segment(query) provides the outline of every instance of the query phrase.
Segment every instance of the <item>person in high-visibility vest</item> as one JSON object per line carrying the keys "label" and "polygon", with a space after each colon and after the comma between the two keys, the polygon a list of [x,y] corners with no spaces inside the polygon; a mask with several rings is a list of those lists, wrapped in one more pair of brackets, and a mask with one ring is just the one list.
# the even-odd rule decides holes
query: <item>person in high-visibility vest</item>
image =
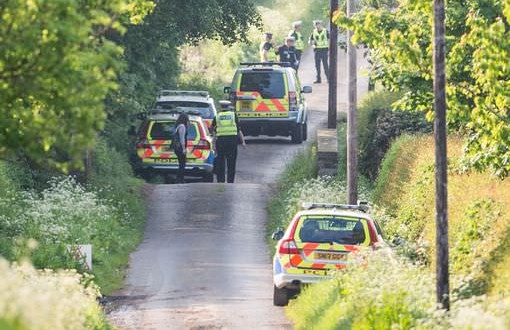
{"label": "person in high-visibility vest", "polygon": [[214,119],[212,125],[216,139],[216,149],[217,153],[215,163],[215,170],[217,181],[221,183],[225,182],[225,162],[227,169],[227,183],[234,183],[236,167],[238,142],[240,141],[244,147],[246,146],[243,133],[240,129],[239,121],[236,113],[229,101],[220,101],[221,110]]}
{"label": "person in high-visibility vest", "polygon": [[296,55],[298,62],[298,64],[296,70],[299,68],[299,64],[301,61],[301,57],[303,52],[305,48],[305,44],[303,36],[301,32],[302,21],[297,21],[292,23],[293,27],[293,29],[289,32],[288,36],[294,38],[295,42],[294,46],[296,50]]}
{"label": "person in high-visibility vest", "polygon": [[315,83],[321,83],[321,61],[324,68],[326,78],[328,78],[329,68],[328,62],[329,44],[329,34],[327,30],[323,28],[322,21],[317,20],[313,22],[315,27],[309,39],[309,43],[313,46],[314,50],[314,54],[316,70],[316,75],[317,75]]}
{"label": "person in high-visibility vest", "polygon": [[275,52],[275,48],[272,39],[272,34],[267,32],[265,34],[264,32],[263,40],[260,45],[260,61],[263,62],[275,62],[277,61],[277,57]]}

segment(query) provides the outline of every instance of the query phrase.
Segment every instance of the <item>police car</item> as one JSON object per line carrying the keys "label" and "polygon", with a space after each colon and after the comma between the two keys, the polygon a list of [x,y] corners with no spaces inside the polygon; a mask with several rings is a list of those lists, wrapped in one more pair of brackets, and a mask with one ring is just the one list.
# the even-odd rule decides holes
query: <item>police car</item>
{"label": "police car", "polygon": [[[136,149],[138,161],[138,167],[142,169],[142,173],[150,175],[155,174],[172,175],[177,173],[178,169],[178,159],[171,147],[172,140],[175,130],[175,123],[181,111],[176,111],[160,109],[155,109],[145,113],[140,114],[139,118],[143,120],[138,132],[138,136],[136,144]],[[213,166],[215,154],[213,148],[213,142],[210,134],[199,113],[189,113],[190,124],[187,131],[187,156],[185,174],[187,176],[201,177],[207,182],[213,182]]]}
{"label": "police car", "polygon": [[299,292],[302,285],[313,283],[332,276],[333,272],[345,268],[348,263],[347,257],[350,252],[373,248],[383,243],[382,231],[377,221],[369,217],[367,205],[351,205],[316,203],[306,203],[302,206],[306,209],[298,212],[291,221],[286,231],[278,230],[273,234],[273,239],[278,240],[273,261],[274,305],[279,306],[284,306],[288,304],[289,299]]}
{"label": "police car", "polygon": [[190,113],[197,113],[202,117],[203,121],[209,130],[211,130],[212,122],[216,115],[216,110],[214,100],[207,91],[191,91],[169,90],[161,90],[157,97],[153,107],[158,110],[169,110]]}
{"label": "police car", "polygon": [[312,92],[312,86],[302,86],[294,69],[287,63],[270,63],[241,63],[234,76],[231,85],[224,88],[225,93],[229,93],[231,102],[235,107],[244,135],[251,136],[267,135],[272,136],[290,136],[294,143],[301,143],[307,139],[308,133],[307,129],[308,115],[304,94]]}

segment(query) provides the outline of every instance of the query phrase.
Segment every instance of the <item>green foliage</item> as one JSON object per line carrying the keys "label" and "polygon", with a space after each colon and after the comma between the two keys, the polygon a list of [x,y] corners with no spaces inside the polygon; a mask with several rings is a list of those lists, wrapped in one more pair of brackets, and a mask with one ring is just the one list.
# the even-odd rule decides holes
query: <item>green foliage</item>
{"label": "green foliage", "polygon": [[[469,158],[468,164],[480,170],[490,168],[497,176],[506,176],[510,170],[510,150],[506,147],[510,142],[510,115],[508,111],[510,102],[509,63],[510,51],[509,0],[466,0],[465,1],[449,2],[446,7],[447,72],[448,118],[450,128],[459,130],[467,134],[469,138],[466,145],[466,153]],[[403,98],[394,104],[402,109],[425,112],[430,120],[433,116],[432,101],[432,2],[409,0],[400,0],[395,7],[366,7],[352,19],[348,19],[339,11],[335,19],[341,26],[355,30],[354,42],[366,44],[371,50],[370,55],[373,63],[372,78],[380,82],[389,90],[403,92]]]}
{"label": "green foliage", "polygon": [[376,180],[381,163],[385,155],[394,139],[402,134],[427,133],[432,131],[432,125],[427,122],[423,113],[419,112],[402,111],[398,109],[392,109],[392,104],[400,98],[401,93],[393,93],[385,91],[370,92],[363,100],[359,108],[358,134],[360,154],[359,157],[359,169],[361,174],[371,180]]}
{"label": "green foliage", "polygon": [[389,329],[435,329],[505,329],[510,325],[509,300],[503,296],[493,300],[484,297],[475,299],[455,300],[450,311],[446,313],[436,309],[432,275],[426,268],[417,266],[394,256],[391,252],[384,250],[355,256],[351,255],[349,268],[337,273],[334,279],[307,286],[295,301],[291,301],[286,313],[298,329]]}
{"label": "green foliage", "polygon": [[[509,287],[503,284],[505,279],[510,278],[507,254],[510,248],[510,196],[509,179],[501,180],[487,173],[467,172],[459,171],[463,140],[451,136],[448,143],[449,157],[448,189],[449,193],[449,231],[452,280],[451,287],[459,297],[468,297],[487,293],[498,294],[508,294]],[[382,208],[377,213],[389,239],[396,237],[403,238],[409,244],[403,244],[401,252],[417,262],[434,265],[435,252],[434,189],[434,142],[432,137],[423,136],[419,137],[403,136],[396,140],[385,159],[374,192],[374,202]]]}
{"label": "green foliage", "polygon": [[104,38],[105,32],[110,29],[122,32],[128,19],[139,20],[151,7],[151,3],[143,0],[83,1],[79,2],[66,0],[50,1],[21,1],[7,0],[0,5],[0,15],[2,22],[0,29],[0,102],[4,106],[0,116],[0,155],[13,154],[21,150],[30,158],[37,161],[54,163],[67,170],[69,161],[80,161],[82,151],[91,144],[96,132],[102,127],[104,99],[108,91],[116,87],[115,80],[121,66],[117,59],[122,50],[118,46]]}

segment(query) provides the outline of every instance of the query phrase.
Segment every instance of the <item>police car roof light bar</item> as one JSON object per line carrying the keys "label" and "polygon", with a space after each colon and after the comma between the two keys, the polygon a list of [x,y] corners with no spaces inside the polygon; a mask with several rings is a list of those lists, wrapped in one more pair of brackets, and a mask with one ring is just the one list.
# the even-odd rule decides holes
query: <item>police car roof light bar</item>
{"label": "police car roof light bar", "polygon": [[239,64],[245,66],[274,66],[289,67],[291,66],[289,62],[243,62]]}
{"label": "police car roof light bar", "polygon": [[148,110],[148,114],[150,115],[165,114],[178,114],[185,113],[189,115],[201,116],[200,112],[191,110],[187,110],[186,108],[182,108],[178,107],[174,109],[154,109]]}
{"label": "police car roof light bar", "polygon": [[209,92],[207,91],[191,91],[171,90],[161,90],[159,94],[159,97],[166,96],[193,96],[200,97],[209,98]]}
{"label": "police car roof light bar", "polygon": [[321,208],[343,209],[344,210],[356,210],[364,212],[368,212],[370,209],[367,203],[365,202],[361,202],[357,205],[342,204],[326,203],[325,203],[304,202],[302,205],[303,209],[310,210],[310,209]]}

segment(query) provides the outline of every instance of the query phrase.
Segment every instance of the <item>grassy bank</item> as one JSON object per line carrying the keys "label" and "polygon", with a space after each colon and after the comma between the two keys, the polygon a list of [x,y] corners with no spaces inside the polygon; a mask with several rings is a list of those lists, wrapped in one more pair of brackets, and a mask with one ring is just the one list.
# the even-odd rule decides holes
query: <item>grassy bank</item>
{"label": "grassy bank", "polygon": [[141,182],[133,177],[130,166],[123,155],[107,147],[105,143],[99,142],[94,153],[94,166],[86,183],[78,183],[76,179],[48,172],[48,175],[57,175],[47,181],[38,177],[31,177],[32,169],[19,161],[0,163],[0,180],[3,184],[0,193],[0,255],[13,262],[28,257],[36,268],[45,269],[76,269],[80,272],[86,271],[82,264],[71,257],[66,248],[67,244],[92,244],[93,252],[93,266],[92,273],[103,294],[109,294],[122,285],[123,277],[129,254],[136,246],[140,240],[145,219],[145,209],[141,193]]}
{"label": "grassy bank", "polygon": [[462,162],[462,140],[452,136],[449,141],[449,205],[452,305],[451,313],[440,313],[435,308],[434,275],[434,183],[433,179],[434,149],[433,138],[429,136],[402,136],[394,142],[385,157],[373,193],[373,201],[380,205],[375,215],[380,217],[389,240],[398,236],[406,241],[398,251],[403,252],[384,251],[368,256],[359,264],[355,262],[347,271],[339,273],[335,279],[307,287],[298,298],[289,305],[286,313],[298,329],[506,329],[510,327],[509,298],[510,260],[509,256],[510,210],[510,181],[497,179],[489,174],[465,171]]}

